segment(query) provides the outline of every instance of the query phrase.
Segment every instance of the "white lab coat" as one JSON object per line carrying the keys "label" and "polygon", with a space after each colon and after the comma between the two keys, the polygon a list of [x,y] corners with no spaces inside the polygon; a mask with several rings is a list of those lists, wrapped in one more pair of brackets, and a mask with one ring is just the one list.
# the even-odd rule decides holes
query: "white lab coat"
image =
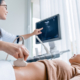
{"label": "white lab coat", "polygon": [[[18,37],[18,35],[14,35],[5,31],[4,29],[0,28],[1,33],[0,38],[1,41],[10,42],[12,43],[16,37]],[[20,39],[17,39],[16,43],[17,42],[18,44],[19,40]]]}

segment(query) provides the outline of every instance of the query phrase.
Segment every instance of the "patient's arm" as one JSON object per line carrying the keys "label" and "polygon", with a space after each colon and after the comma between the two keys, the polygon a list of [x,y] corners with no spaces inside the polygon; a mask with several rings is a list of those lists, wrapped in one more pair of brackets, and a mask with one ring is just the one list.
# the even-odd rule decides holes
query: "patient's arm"
{"label": "patient's arm", "polygon": [[47,80],[47,75],[46,68],[44,64],[40,62],[34,62],[32,63],[28,63],[26,67],[13,67],[15,72],[16,80]]}

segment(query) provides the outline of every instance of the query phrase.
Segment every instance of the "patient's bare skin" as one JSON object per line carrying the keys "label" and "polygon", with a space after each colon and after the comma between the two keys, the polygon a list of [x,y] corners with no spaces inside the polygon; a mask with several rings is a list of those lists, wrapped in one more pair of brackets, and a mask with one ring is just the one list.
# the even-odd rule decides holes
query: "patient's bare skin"
{"label": "patient's bare skin", "polygon": [[78,55],[74,54],[73,57],[70,58],[69,61],[71,64],[74,63],[80,63],[80,54],[76,54]]}
{"label": "patient's bare skin", "polygon": [[[48,73],[45,65],[41,62],[34,62],[32,63],[28,63],[26,67],[13,67],[15,72],[16,80],[47,80],[48,79],[47,75],[48,77]],[[72,71],[70,73],[71,75],[74,70],[73,67],[68,65],[68,69],[66,66],[64,71],[64,67],[66,63],[64,64],[62,61],[59,65],[58,62],[60,61],[55,60],[54,63],[56,63],[56,65],[57,65],[61,68],[62,68],[64,72],[67,71],[67,72]],[[71,64],[74,63],[80,63],[80,54],[76,55],[75,55],[71,58],[69,60]],[[61,65],[62,63],[63,65],[64,66]],[[57,62],[55,62],[55,61],[56,61]],[[54,65],[53,64],[53,66],[54,66]],[[75,72],[74,71],[74,73],[75,73]]]}
{"label": "patient's bare skin", "polygon": [[28,63],[26,67],[13,67],[15,72],[16,80],[47,80],[47,75],[46,68],[44,64],[40,62],[34,62],[32,63]]}

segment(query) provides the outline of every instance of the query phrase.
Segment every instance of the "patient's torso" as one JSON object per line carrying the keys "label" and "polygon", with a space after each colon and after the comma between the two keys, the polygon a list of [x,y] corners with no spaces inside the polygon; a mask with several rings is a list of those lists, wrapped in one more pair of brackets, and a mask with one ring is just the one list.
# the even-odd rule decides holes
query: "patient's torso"
{"label": "patient's torso", "polygon": [[56,64],[54,65],[56,68],[56,73],[54,74],[57,74],[57,80],[68,80],[74,76],[74,68],[65,62],[61,60],[53,60],[53,64],[54,63]]}
{"label": "patient's torso", "polygon": [[74,69],[74,68],[65,62],[61,60],[53,60],[54,64],[55,63],[57,70],[56,68],[57,72],[56,70],[57,74],[57,80],[67,80],[71,79],[74,75],[75,74]]}
{"label": "patient's torso", "polygon": [[39,62],[43,62],[47,68],[47,75],[48,73],[47,77],[48,75],[48,80],[69,80],[75,76],[76,72],[75,73],[75,68],[72,66],[61,60],[56,59],[58,60],[54,59],[55,60],[43,60]]}
{"label": "patient's torso", "polygon": [[78,63],[74,63],[71,65],[70,65],[65,62],[61,60],[57,60],[59,59],[55,60],[57,59],[53,60],[53,64],[54,63],[56,64],[54,65],[56,68],[57,80],[69,80],[74,77],[77,76],[79,76],[80,74],[80,64]]}

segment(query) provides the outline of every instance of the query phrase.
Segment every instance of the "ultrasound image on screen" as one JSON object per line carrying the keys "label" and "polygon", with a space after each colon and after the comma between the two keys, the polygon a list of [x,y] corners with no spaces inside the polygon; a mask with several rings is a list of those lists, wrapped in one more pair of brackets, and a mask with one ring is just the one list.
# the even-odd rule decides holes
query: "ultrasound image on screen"
{"label": "ultrasound image on screen", "polygon": [[[52,17],[48,19],[41,21],[36,23],[36,28],[38,29],[43,27],[43,30],[41,32],[43,33],[37,36],[44,42],[45,40],[54,39],[59,37],[58,28],[58,16],[54,16],[56,17]],[[38,43],[39,42],[36,38],[36,43]]]}

